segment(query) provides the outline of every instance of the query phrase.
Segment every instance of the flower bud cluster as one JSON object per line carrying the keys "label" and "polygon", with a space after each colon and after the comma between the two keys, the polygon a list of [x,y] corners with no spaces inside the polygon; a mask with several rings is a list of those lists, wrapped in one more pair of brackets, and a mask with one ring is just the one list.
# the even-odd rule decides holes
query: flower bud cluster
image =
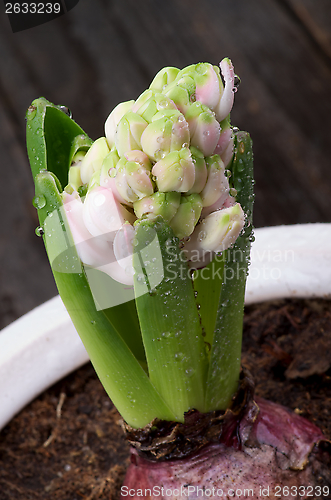
{"label": "flower bud cluster", "polygon": [[226,250],[236,239],[244,226],[244,214],[240,206],[230,194],[229,184],[225,169],[233,154],[233,137],[229,116],[233,103],[235,88],[235,75],[231,61],[225,58],[220,64],[220,68],[207,63],[192,65],[181,70],[171,67],[162,69],[156,76],[147,90],[140,95],[138,99],[119,104],[110,114],[105,123],[105,136],[96,140],[86,154],[79,152],[74,158],[69,171],[69,182],[63,195],[64,206],[75,243],[82,261],[86,264],[101,269],[120,282],[131,285],[133,278],[131,258],[133,252],[134,224],[141,219],[162,216],[182,242],[186,254],[194,267],[204,266],[205,259],[201,256],[205,252],[214,253]]}

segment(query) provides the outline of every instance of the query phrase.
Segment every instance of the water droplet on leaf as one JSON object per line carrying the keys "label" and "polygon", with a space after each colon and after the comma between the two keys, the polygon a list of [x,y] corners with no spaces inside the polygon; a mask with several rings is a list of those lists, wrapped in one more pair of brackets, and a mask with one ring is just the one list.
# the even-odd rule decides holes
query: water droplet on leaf
{"label": "water droplet on leaf", "polygon": [[35,234],[39,237],[43,236],[44,233],[44,229],[40,226],[38,226],[35,230]]}
{"label": "water droplet on leaf", "polygon": [[44,195],[40,194],[42,195],[37,195],[33,198],[32,203],[35,208],[40,209],[44,207],[45,207],[46,203],[46,199]]}
{"label": "water droplet on leaf", "polygon": [[70,117],[68,118],[72,118],[72,114],[69,108],[63,105],[58,106],[59,109],[68,116]]}
{"label": "water droplet on leaf", "polygon": [[237,92],[239,86],[241,81],[239,76],[237,75],[235,75],[234,78],[234,83],[233,92]]}
{"label": "water droplet on leaf", "polygon": [[32,120],[35,116],[37,111],[37,107],[33,105],[32,105],[28,108],[27,113],[27,118],[28,120]]}

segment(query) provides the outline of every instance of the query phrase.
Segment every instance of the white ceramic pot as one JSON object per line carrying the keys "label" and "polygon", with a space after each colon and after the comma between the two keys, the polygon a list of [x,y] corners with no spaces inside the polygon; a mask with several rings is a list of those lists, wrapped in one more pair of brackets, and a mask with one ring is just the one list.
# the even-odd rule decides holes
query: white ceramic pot
{"label": "white ceramic pot", "polygon": [[[50,386],[88,361],[88,356],[58,295],[12,323],[0,332],[0,429],[4,426],[28,403]],[[254,242],[252,247],[250,273],[248,278],[245,302],[249,304],[274,299],[294,297],[318,297],[331,298],[331,224],[304,224],[306,225],[283,226],[256,229]]]}

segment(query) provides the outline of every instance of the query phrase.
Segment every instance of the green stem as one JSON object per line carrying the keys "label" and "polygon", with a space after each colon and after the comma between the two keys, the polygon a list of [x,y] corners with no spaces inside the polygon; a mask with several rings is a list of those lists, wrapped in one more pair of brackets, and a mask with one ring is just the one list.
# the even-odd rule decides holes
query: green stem
{"label": "green stem", "polygon": [[136,304],[146,353],[150,380],[175,414],[177,421],[183,421],[184,412],[192,408],[204,411],[204,396],[207,365],[207,356],[188,266],[179,248],[178,240],[169,226],[160,218],[155,221],[144,221],[139,224],[136,236],[137,244],[134,256]]}
{"label": "green stem", "polygon": [[231,179],[233,188],[237,191],[236,201],[240,203],[247,217],[243,233],[237,240],[234,246],[224,253],[224,260],[223,279],[217,312],[216,321],[207,380],[206,403],[206,411],[218,409],[226,409],[230,404],[232,396],[236,392],[238,385],[240,370],[245,287],[248,270],[252,229],[251,223],[253,200],[253,163],[252,142],[247,132],[238,132],[235,137],[235,154],[230,168],[232,173]]}

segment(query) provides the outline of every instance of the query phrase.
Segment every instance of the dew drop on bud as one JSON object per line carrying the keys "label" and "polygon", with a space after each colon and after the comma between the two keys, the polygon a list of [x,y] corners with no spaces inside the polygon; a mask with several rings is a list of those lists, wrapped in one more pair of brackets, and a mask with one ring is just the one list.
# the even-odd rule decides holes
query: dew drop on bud
{"label": "dew drop on bud", "polygon": [[35,208],[39,209],[44,208],[46,204],[46,200],[45,196],[41,194],[42,195],[37,195],[33,198],[32,203]]}
{"label": "dew drop on bud", "polygon": [[231,196],[236,197],[237,195],[237,190],[235,188],[231,188],[230,191],[229,190]]}
{"label": "dew drop on bud", "polygon": [[35,234],[39,237],[43,236],[44,233],[44,229],[40,226],[38,226],[35,230]]}
{"label": "dew drop on bud", "polygon": [[202,240],[206,238],[206,232],[204,231],[200,231],[202,232],[199,232],[198,236],[198,240],[201,242]]}
{"label": "dew drop on bud", "polygon": [[238,88],[240,84],[240,80],[241,81],[238,75],[235,75],[234,77],[234,81],[233,92],[237,92]]}
{"label": "dew drop on bud", "polygon": [[239,145],[239,151],[242,155],[243,154],[245,150],[245,146],[244,142],[240,142]]}
{"label": "dew drop on bud", "polygon": [[72,118],[72,114],[71,110],[67,107],[63,105],[59,105],[58,108],[60,110],[68,116],[70,117],[68,118]]}

